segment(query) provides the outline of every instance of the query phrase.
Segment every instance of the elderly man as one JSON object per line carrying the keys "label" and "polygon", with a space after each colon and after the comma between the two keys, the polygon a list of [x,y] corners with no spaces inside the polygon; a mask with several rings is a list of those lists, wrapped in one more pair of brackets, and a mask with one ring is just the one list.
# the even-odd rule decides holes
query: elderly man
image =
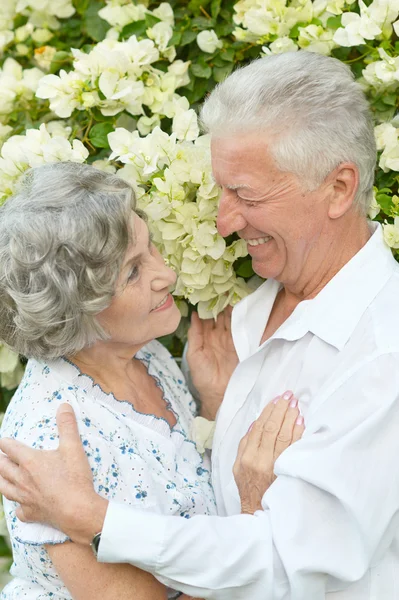
{"label": "elderly man", "polygon": [[[399,337],[394,333],[399,331],[399,269],[383,239],[381,226],[367,222],[366,215],[371,198],[376,153],[372,124],[366,100],[347,67],[332,58],[300,52],[264,58],[234,73],[208,97],[201,116],[212,137],[213,174],[222,191],[217,226],[223,237],[235,232],[247,241],[255,272],[269,280],[234,309],[231,328],[239,359],[218,414],[212,457],[214,486],[220,516],[186,519],[155,515],[107,502],[95,494],[81,465],[76,431],[62,431],[56,472],[47,475],[32,453],[3,439],[1,446],[21,467],[1,465],[0,491],[23,502],[21,516],[46,520],[61,527],[77,542],[88,544],[94,534],[100,561],[131,563],[156,575],[163,583],[192,595],[219,600],[322,600],[397,600],[399,587],[399,467]],[[290,387],[298,395],[307,428],[302,439],[283,453],[275,465],[276,480],[262,498],[262,511],[243,515],[232,469],[239,443],[264,406],[277,393]],[[37,499],[46,493],[45,510]],[[55,482],[51,492],[44,485]]]}

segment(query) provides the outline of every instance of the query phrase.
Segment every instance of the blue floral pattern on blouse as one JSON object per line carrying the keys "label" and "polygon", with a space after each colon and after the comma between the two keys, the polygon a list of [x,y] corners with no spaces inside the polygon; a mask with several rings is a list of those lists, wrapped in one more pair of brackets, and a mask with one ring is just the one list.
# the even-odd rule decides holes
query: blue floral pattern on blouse
{"label": "blue floral pattern on blouse", "polygon": [[[44,363],[30,359],[23,379],[6,412],[0,434],[15,438],[35,448],[54,449],[58,446],[58,435],[55,418],[58,406],[64,402],[70,403],[75,410],[82,442],[91,466],[95,489],[101,496],[161,514],[176,515],[186,518],[199,514],[210,515],[216,514],[215,499],[210,481],[209,458],[200,456],[189,436],[196,409],[181,372],[170,354],[159,342],[153,341],[137,353],[136,357],[144,363],[149,373],[161,388],[168,407],[176,415],[176,424],[172,429],[165,419],[137,412],[129,402],[119,401],[111,394],[107,394],[87,376],[64,358]],[[16,504],[5,500],[5,512],[13,550],[12,580],[4,589],[0,596],[1,600],[73,599],[56,571],[43,544],[65,543],[68,539],[62,532],[45,525],[20,522],[15,516]]]}

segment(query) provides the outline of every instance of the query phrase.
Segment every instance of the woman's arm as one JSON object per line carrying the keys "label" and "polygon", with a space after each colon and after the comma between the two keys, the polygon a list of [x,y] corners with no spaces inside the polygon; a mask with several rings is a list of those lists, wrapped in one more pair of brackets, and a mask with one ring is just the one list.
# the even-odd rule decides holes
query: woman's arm
{"label": "woman's arm", "polygon": [[167,600],[167,588],[160,583],[150,574],[128,564],[119,564],[111,565],[97,562],[90,548],[78,545],[72,542],[46,546],[47,551],[58,573],[74,600],[117,600]]}

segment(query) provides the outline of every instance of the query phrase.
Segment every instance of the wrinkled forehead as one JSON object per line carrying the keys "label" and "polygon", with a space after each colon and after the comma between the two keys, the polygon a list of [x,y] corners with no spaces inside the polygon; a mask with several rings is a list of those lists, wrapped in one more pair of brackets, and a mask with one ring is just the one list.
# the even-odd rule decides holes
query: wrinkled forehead
{"label": "wrinkled forehead", "polygon": [[261,135],[255,133],[247,134],[211,138],[211,153],[212,171],[215,181],[220,184],[225,182],[226,178],[230,184],[239,181],[246,181],[249,185],[252,180],[257,180],[267,178],[281,174],[271,152],[271,140],[267,140]]}

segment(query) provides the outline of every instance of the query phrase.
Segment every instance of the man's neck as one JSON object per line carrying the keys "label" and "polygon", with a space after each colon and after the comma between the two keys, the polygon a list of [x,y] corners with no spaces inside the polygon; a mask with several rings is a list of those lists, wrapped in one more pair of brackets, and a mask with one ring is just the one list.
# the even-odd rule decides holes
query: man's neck
{"label": "man's neck", "polygon": [[355,226],[349,227],[340,235],[332,238],[335,242],[325,246],[324,249],[316,248],[313,253],[315,259],[308,262],[307,269],[295,283],[288,283],[282,282],[283,286],[277,295],[260,343],[262,344],[277,331],[282,324],[288,319],[300,302],[314,298],[333,278],[361,249],[367,242],[371,235],[367,220],[356,221]]}
{"label": "man's neck", "polygon": [[355,255],[360,251],[370,238],[371,233],[366,219],[357,219],[351,222],[337,235],[332,237],[328,236],[321,240],[321,244],[315,247],[301,274],[295,282],[283,282],[285,303],[295,305],[302,301],[314,298]]}

